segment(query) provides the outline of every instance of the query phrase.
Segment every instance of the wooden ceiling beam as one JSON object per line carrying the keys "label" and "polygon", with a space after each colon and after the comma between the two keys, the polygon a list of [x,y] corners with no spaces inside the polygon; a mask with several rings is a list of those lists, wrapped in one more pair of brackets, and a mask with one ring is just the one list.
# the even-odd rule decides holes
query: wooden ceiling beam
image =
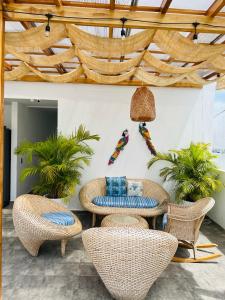
{"label": "wooden ceiling beam", "polygon": [[163,14],[167,13],[168,10],[170,5],[172,2],[172,0],[163,0],[160,7],[161,14]]}
{"label": "wooden ceiling beam", "polygon": [[[112,85],[121,86],[141,86],[139,85],[147,86],[151,86],[149,85],[136,80],[132,80],[134,81],[124,81],[116,84],[112,84]],[[179,82],[175,84],[166,87],[183,87],[198,88],[202,88],[202,86],[198,84],[194,84],[189,82],[183,81],[185,82]],[[44,80],[38,76],[34,75],[25,75],[21,80],[21,81],[32,82],[45,82],[45,80]],[[97,83],[87,78],[80,78],[76,80],[77,81],[72,83],[75,84],[89,84],[106,85],[104,84]]]}
{"label": "wooden ceiling beam", "polygon": [[62,0],[54,0],[55,5],[59,7],[63,6]]}
{"label": "wooden ceiling beam", "polygon": [[[96,8],[102,8],[109,9],[109,4],[105,3],[87,2],[75,1],[77,2],[71,1],[61,1],[64,7],[65,6],[77,7]],[[160,12],[160,7],[150,6],[142,6],[130,7],[130,5],[116,4],[115,5],[115,9],[121,10],[134,11],[143,11],[156,12]],[[205,10],[180,9],[173,8],[169,8],[167,12],[170,13],[186,14],[199,15],[205,15]],[[34,4],[53,5],[52,0],[17,0],[16,3],[25,4]],[[220,12],[216,15],[221,16],[225,16],[225,12]],[[10,3],[11,0],[5,0],[4,3]]]}
{"label": "wooden ceiling beam", "polygon": [[[39,65],[35,65],[35,68],[44,68],[51,69],[55,69],[55,66],[51,66]],[[72,66],[66,68],[69,69],[73,69],[77,66],[81,64],[79,62],[77,63],[72,67]],[[11,69],[11,71],[13,67],[17,67],[20,65],[16,64],[12,64],[10,65]],[[56,71],[55,71],[56,73],[58,72]],[[9,69],[8,71],[10,71]]]}
{"label": "wooden ceiling beam", "polygon": [[[2,253],[2,217],[3,197],[3,179],[5,175],[4,172],[4,41],[5,23],[3,14],[2,9],[2,2],[0,2],[0,204],[1,206],[0,211],[1,209],[0,216],[0,253]],[[2,254],[0,257],[0,278],[2,278]],[[2,283],[0,283],[0,293],[2,296]]]}
{"label": "wooden ceiling beam", "polygon": [[[113,38],[113,27],[110,27],[109,25],[108,30],[109,31],[108,34],[109,38]],[[110,10],[114,10],[115,8],[115,0],[110,0],[110,8],[109,6]],[[110,57],[109,60],[110,62]]]}
{"label": "wooden ceiling beam", "polygon": [[206,12],[206,16],[213,17],[215,17],[222,8],[223,8],[225,4],[225,0],[215,0],[212,4],[208,9]]}
{"label": "wooden ceiling beam", "polygon": [[224,34],[221,34],[219,35],[209,43],[212,45],[214,44],[222,38],[224,37]]}
{"label": "wooden ceiling beam", "polygon": [[203,79],[205,79],[206,80],[218,75],[218,73],[217,72],[213,72],[203,77]]}
{"label": "wooden ceiling beam", "polygon": [[[120,18],[124,17],[138,20],[136,21],[127,21],[125,25],[126,28],[138,28],[143,29],[147,28],[162,29],[184,31],[190,32],[194,31],[192,23],[194,22],[207,23],[218,26],[224,26],[222,27],[214,27],[203,25],[198,25],[198,32],[218,33],[225,33],[225,19],[217,16],[213,18],[213,19],[207,16],[203,16],[176,14],[169,13],[162,16],[151,12],[140,12],[132,11],[126,12],[118,10],[111,10],[70,7],[62,7],[59,11],[56,7],[47,5],[32,5],[12,3],[5,6],[7,10],[24,12],[26,14],[17,14],[13,12],[7,12],[12,21],[21,21],[46,22],[46,12],[62,16],[59,18],[53,18],[51,22],[70,23],[79,25],[103,27],[121,27],[121,23]],[[44,14],[43,15],[29,15],[28,13]],[[65,18],[65,16],[73,17],[76,19],[70,18]],[[162,22],[167,24],[158,24]],[[180,24],[182,23],[191,23],[189,24]],[[152,22],[154,23],[147,23]]]}
{"label": "wooden ceiling beam", "polygon": [[5,61],[4,62],[4,66],[5,70],[10,71],[12,71],[13,68],[14,67]]}
{"label": "wooden ceiling beam", "polygon": [[110,10],[114,10],[115,8],[115,0],[110,0]]}
{"label": "wooden ceiling beam", "polygon": [[[10,62],[18,62],[22,60],[15,58],[14,58],[5,58],[5,61]],[[189,64],[191,64],[194,62],[190,62],[186,63],[183,61],[174,59],[173,62]],[[73,61],[71,62],[65,62],[66,64],[77,65],[80,63],[77,61]],[[109,57],[96,56],[92,56],[98,59],[103,59],[107,60],[108,58]],[[119,57],[112,57],[109,59],[114,60],[120,61],[121,58]],[[163,59],[160,61],[164,62],[168,62],[168,60],[167,59]],[[55,66],[42,66],[47,68],[49,67],[52,68],[55,68]],[[130,58],[125,57],[124,60],[129,60]],[[147,66],[148,66],[148,64],[144,65]],[[65,68],[67,68],[66,65]],[[38,65],[37,67],[39,67]],[[151,67],[150,65],[149,67]],[[203,69],[202,67],[201,69]]]}

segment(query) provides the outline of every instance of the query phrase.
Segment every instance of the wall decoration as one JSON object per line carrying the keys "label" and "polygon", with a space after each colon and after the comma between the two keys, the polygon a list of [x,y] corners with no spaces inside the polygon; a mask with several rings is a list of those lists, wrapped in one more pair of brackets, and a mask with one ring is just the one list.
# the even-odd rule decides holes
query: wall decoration
{"label": "wall decoration", "polygon": [[[206,45],[202,44],[196,44],[191,40],[176,31],[170,30],[151,29],[145,30],[124,39],[118,38],[108,38],[96,36],[86,32],[74,25],[70,24],[53,23],[51,25],[51,33],[46,39],[45,32],[46,27],[45,24],[27,30],[23,32],[7,32],[5,35],[5,55],[11,55],[22,62],[19,66],[13,66],[12,69],[5,71],[5,80],[21,80],[26,76],[32,75],[43,80],[53,82],[78,82],[84,79],[102,84],[117,84],[124,82],[139,80],[145,84],[155,86],[188,85],[199,87],[214,81],[218,82],[217,88],[221,89],[225,87],[225,60],[223,53],[225,50],[225,44]],[[69,38],[73,46],[62,52],[51,56],[42,55],[38,56],[31,53],[46,49],[66,38]],[[155,43],[161,50],[175,59],[187,62],[183,67],[164,62],[154,55],[148,50],[151,43]],[[68,75],[62,74],[52,75],[40,70],[41,66],[47,66],[51,67],[66,62],[77,63]],[[205,80],[199,71],[208,69],[217,73],[221,73],[221,77],[213,80]],[[115,60],[109,61],[109,57],[119,57],[129,55],[126,60],[118,62]],[[134,121],[148,121],[142,118]],[[195,63],[192,67],[189,63]],[[76,66],[80,64],[80,68]],[[152,71],[149,72],[149,67]]]}
{"label": "wall decoration", "polygon": [[144,122],[145,123],[140,123],[139,126],[139,131],[145,140],[149,150],[150,150],[151,154],[155,156],[156,156],[157,153],[153,144],[152,145],[150,134],[147,128],[146,127],[146,123]]}
{"label": "wall decoration", "polygon": [[147,87],[143,86],[137,88],[133,96],[132,97],[130,111],[130,116],[131,120],[138,122],[143,122],[152,121],[156,118],[155,105],[154,96],[152,92]]}
{"label": "wall decoration", "polygon": [[116,146],[115,150],[109,160],[108,165],[110,165],[114,163],[114,162],[117,158],[122,150],[124,150],[124,148],[128,142],[129,140],[129,134],[127,129],[123,131],[122,136],[118,142]]}

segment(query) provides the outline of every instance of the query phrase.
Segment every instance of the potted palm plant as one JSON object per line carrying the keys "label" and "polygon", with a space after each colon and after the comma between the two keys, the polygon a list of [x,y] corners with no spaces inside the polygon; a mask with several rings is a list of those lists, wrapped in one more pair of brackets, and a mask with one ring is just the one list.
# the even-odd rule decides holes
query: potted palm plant
{"label": "potted palm plant", "polygon": [[64,136],[61,134],[51,137],[44,141],[38,142],[24,142],[15,150],[15,154],[24,156],[28,165],[21,171],[20,178],[23,182],[29,176],[36,176],[36,182],[33,187],[31,192],[40,195],[44,195],[49,198],[54,199],[58,202],[68,203],[69,198],[74,194],[76,185],[80,183],[81,171],[85,165],[88,165],[93,154],[93,150],[87,143],[88,141],[101,139],[98,135],[92,135],[86,130],[84,126],[80,125],[77,131],[69,137]]}
{"label": "potted palm plant", "polygon": [[175,198],[176,202],[187,201],[195,201],[204,197],[211,196],[213,192],[221,189],[223,185],[221,181],[218,179],[219,171],[217,167],[213,161],[217,156],[211,153],[209,149],[209,144],[199,143],[195,144],[193,143],[187,148],[179,150],[170,150],[167,154],[157,153],[157,155],[149,161],[148,168],[150,168],[155,162],[163,160],[169,162],[171,166],[167,166],[161,169],[160,176],[163,177],[164,181],[168,180],[175,182]]}

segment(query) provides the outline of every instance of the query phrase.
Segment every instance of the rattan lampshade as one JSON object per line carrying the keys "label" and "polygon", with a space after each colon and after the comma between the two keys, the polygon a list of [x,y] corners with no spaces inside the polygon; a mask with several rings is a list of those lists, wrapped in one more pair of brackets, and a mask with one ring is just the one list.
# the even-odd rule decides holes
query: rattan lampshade
{"label": "rattan lampshade", "polygon": [[154,120],[156,116],[155,107],[154,95],[153,94],[148,88],[143,86],[144,87],[141,87],[137,88],[133,96],[132,97],[130,111],[130,116],[131,120],[138,122],[147,122],[152,121]]}

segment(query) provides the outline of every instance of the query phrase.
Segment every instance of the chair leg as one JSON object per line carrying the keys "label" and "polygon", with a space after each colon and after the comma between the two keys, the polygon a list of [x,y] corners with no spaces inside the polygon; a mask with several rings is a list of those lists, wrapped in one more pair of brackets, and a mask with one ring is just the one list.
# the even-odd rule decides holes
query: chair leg
{"label": "chair leg", "polygon": [[62,239],[61,242],[61,254],[63,258],[65,256],[66,244],[67,246],[68,239]]}
{"label": "chair leg", "polygon": [[20,240],[23,245],[28,252],[33,256],[37,256],[41,245],[42,245],[44,241],[42,240],[26,239],[22,238],[22,240],[20,237]]}
{"label": "chair leg", "polygon": [[193,251],[194,261],[196,258],[196,251],[194,243],[192,246],[193,246]]}
{"label": "chair leg", "polygon": [[96,214],[94,212],[92,215],[92,227],[94,227],[96,223]]}

